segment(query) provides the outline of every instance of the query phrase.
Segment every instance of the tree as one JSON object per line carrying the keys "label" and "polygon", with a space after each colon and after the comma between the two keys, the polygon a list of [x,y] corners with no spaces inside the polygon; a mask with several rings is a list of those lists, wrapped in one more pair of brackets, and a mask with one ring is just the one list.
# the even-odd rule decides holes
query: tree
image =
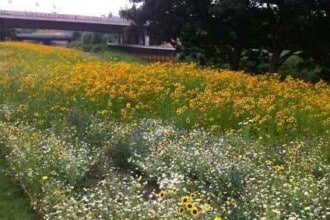
{"label": "tree", "polygon": [[81,43],[86,45],[101,44],[106,44],[104,37],[104,34],[100,33],[92,32],[83,32],[81,36]]}
{"label": "tree", "polygon": [[252,45],[254,40],[253,36],[256,34],[253,22],[255,22],[252,4],[250,0],[224,0],[220,1],[204,0],[181,1],[177,0],[133,0],[132,3],[144,3],[138,8],[134,5],[131,9],[127,10],[121,11],[121,15],[126,18],[133,20],[136,26],[145,27],[156,42],[169,41],[182,52],[190,54],[202,54],[206,61],[219,56],[226,60],[230,65],[231,69],[238,70],[242,51]]}
{"label": "tree", "polygon": [[[255,6],[258,7],[258,11],[261,19],[262,19],[261,28],[263,34],[259,35],[258,39],[261,44],[261,49],[267,50],[270,54],[269,61],[270,63],[269,72],[276,72],[281,65],[292,55],[301,51],[304,41],[306,40],[307,28],[312,21],[311,18],[314,12],[317,0],[312,1],[310,0],[260,0],[255,2]],[[309,41],[314,40],[309,37],[308,38]]]}
{"label": "tree", "polygon": [[326,0],[320,0],[315,4],[313,9],[313,13],[311,17],[311,21],[307,29],[304,41],[302,48],[302,56],[305,61],[307,65],[312,66],[318,65],[322,67],[321,78],[328,81],[330,80],[330,42],[329,38],[330,34],[330,2]]}
{"label": "tree", "polygon": [[258,16],[257,9],[254,5],[254,2],[249,0],[218,0],[211,3],[210,8],[209,18],[205,22],[208,26],[208,39],[205,39],[209,47],[216,47],[219,51],[223,51],[232,70],[238,70],[243,51],[258,47],[257,37],[260,33]]}
{"label": "tree", "polygon": [[138,7],[134,4],[131,9],[123,10],[120,13],[121,16],[133,21],[137,29],[142,27],[147,29],[150,35],[155,42],[155,43],[159,43],[163,41],[167,41],[173,43],[171,44],[176,44],[176,39],[181,36],[180,33],[180,29],[182,28],[182,24],[180,22],[180,16],[184,15],[179,13],[184,13],[180,6],[184,3],[180,3],[183,1],[175,0],[147,0],[131,0],[131,2],[136,3],[143,3],[142,6]]}
{"label": "tree", "polygon": [[[175,0],[130,0],[134,3],[139,3],[139,8],[136,4],[130,9],[121,11],[122,16],[134,21],[135,26],[145,28],[156,42],[169,41],[184,54],[198,59],[203,65],[211,61],[219,64],[228,63],[231,69],[238,70],[242,59],[251,61],[250,64],[255,65],[264,61],[267,55],[268,59],[269,72],[275,72],[293,54],[304,55],[306,60],[310,59],[323,66],[328,64],[329,50],[329,0],[193,0],[189,1]],[[257,69],[255,67],[248,68]]]}

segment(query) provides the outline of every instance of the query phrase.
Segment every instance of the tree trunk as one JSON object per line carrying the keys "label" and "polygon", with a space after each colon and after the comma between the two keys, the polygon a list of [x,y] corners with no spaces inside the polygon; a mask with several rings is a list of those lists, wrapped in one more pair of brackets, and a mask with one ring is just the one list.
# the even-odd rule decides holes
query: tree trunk
{"label": "tree trunk", "polygon": [[232,49],[229,54],[229,62],[231,70],[236,71],[240,70],[239,69],[239,65],[241,57],[241,51],[243,51],[239,48],[232,48]]}
{"label": "tree trunk", "polygon": [[277,72],[277,71],[279,67],[280,56],[282,51],[280,50],[274,50],[274,52],[271,57],[270,63],[269,72],[273,73]]}
{"label": "tree trunk", "polygon": [[272,56],[269,71],[272,73],[277,72],[279,67],[291,56],[297,51],[292,50],[290,51],[289,51],[281,56],[282,52],[283,51],[279,50],[275,52],[274,52]]}

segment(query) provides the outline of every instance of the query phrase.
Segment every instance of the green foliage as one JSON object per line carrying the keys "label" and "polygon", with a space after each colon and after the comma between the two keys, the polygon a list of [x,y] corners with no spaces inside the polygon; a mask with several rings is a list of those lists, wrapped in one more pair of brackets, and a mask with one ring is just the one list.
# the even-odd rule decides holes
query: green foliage
{"label": "green foliage", "polygon": [[132,151],[129,144],[126,141],[120,140],[118,143],[114,144],[114,146],[107,151],[109,152],[105,153],[111,158],[114,163],[114,165],[121,168],[125,170],[130,170],[132,169],[132,165],[127,161],[132,157]]}
{"label": "green foliage", "polygon": [[147,63],[136,56],[129,54],[127,54],[122,52],[114,51],[104,50],[99,53],[96,55],[100,58],[104,60],[111,61],[122,61],[134,63],[138,63],[142,64]]}
{"label": "green foliage", "polygon": [[81,42],[79,41],[74,41],[70,42],[68,46],[71,48],[79,49],[81,46]]}
{"label": "green foliage", "polygon": [[94,55],[103,60],[112,61],[121,61],[137,63],[142,63],[140,64],[147,63],[134,55],[123,53],[125,52],[114,51],[110,51],[105,44],[81,44],[80,42],[74,41],[70,43],[69,47],[81,50],[85,52],[92,52]]}
{"label": "green foliage", "polygon": [[324,77],[321,76],[322,72],[322,68],[321,67],[317,65],[311,66],[306,66],[303,59],[300,57],[296,55],[294,55],[287,59],[279,69],[278,72],[282,74],[284,76],[291,76],[295,78],[302,79],[306,81],[315,83],[319,81],[319,80]]}
{"label": "green foliage", "polygon": [[84,45],[88,45],[93,43],[93,33],[89,32],[84,32],[81,37],[81,44]]}
{"label": "green foliage", "polygon": [[81,44],[83,45],[87,44],[85,45],[92,44],[106,44],[104,37],[103,39],[103,34],[99,33],[88,32],[84,32],[81,36]]}
{"label": "green foliage", "polygon": [[74,31],[72,35],[73,42],[74,41],[80,40],[81,36],[82,36],[82,32],[78,31]]}
{"label": "green foliage", "polygon": [[81,46],[80,46],[82,50],[82,51],[86,52],[90,52],[93,46],[94,45],[88,44],[81,44]]}
{"label": "green foliage", "polygon": [[83,32],[82,34],[77,32],[75,35],[76,36],[74,41],[70,42],[69,47],[77,49],[80,49],[85,52],[90,52],[92,53],[103,60],[122,61],[138,63],[145,63],[144,61],[133,55],[127,54],[117,51],[109,51],[107,47],[107,42],[111,42],[116,40],[112,34],[106,34],[87,32]]}
{"label": "green foliage", "polygon": [[103,44],[97,44],[93,45],[90,51],[94,53],[105,51],[107,49],[107,45]]}
{"label": "green foliage", "polygon": [[69,47],[80,49],[86,52],[92,52],[94,53],[103,51],[107,49],[107,45],[106,45],[109,40],[109,38],[107,34],[96,33],[90,32],[84,32],[82,33],[78,32],[74,32],[74,39],[75,40],[70,43]]}

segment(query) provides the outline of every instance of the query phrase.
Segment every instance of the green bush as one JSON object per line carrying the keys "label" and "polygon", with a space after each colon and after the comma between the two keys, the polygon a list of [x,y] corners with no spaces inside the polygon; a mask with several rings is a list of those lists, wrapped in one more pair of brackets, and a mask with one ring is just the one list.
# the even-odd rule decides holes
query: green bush
{"label": "green bush", "polygon": [[279,73],[280,73],[284,76],[291,76],[294,78],[296,78],[311,82],[316,82],[320,80],[320,75],[322,71],[322,70],[319,66],[315,66],[309,67],[304,64],[304,60],[300,57],[297,55],[293,55],[285,61],[279,69]]}
{"label": "green bush", "polygon": [[76,49],[81,47],[81,42],[79,41],[73,41],[71,42],[70,42],[68,46],[71,48],[76,48]]}
{"label": "green bush", "polygon": [[81,44],[81,49],[85,52],[90,52],[91,50],[93,45],[89,44]]}
{"label": "green bush", "polygon": [[81,37],[81,44],[84,45],[92,44],[93,38],[92,33],[90,32],[84,32]]}
{"label": "green bush", "polygon": [[92,45],[91,50],[91,52],[95,52],[94,53],[103,51],[107,49],[107,46],[104,44],[95,44],[97,45]]}

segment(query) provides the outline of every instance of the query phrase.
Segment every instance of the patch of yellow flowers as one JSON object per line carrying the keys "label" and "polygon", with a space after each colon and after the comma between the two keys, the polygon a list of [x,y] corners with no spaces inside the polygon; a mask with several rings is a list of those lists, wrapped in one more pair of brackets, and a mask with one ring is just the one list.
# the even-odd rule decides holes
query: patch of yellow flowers
{"label": "patch of yellow flowers", "polygon": [[[180,197],[176,209],[178,215],[183,215],[185,214],[195,218],[199,217],[202,214],[213,210],[213,206],[208,203],[203,203],[203,199],[199,198],[196,192],[193,192],[186,195]],[[171,196],[177,195],[178,190],[176,189],[171,189],[169,190],[162,190],[157,194],[159,201],[160,201],[164,200],[167,196]],[[221,219],[221,218],[217,216],[213,219]]]}
{"label": "patch of yellow flowers", "polygon": [[322,133],[330,124],[330,90],[327,84],[320,82],[314,85],[290,78],[281,82],[278,75],[264,75],[252,76],[239,72],[224,70],[202,69],[192,64],[158,63],[143,65],[120,62],[107,62],[92,58],[78,51],[43,46],[23,43],[0,43],[0,64],[5,67],[0,75],[0,85],[6,87],[14,81],[18,91],[28,94],[28,98],[37,101],[47,101],[49,97],[60,97],[61,101],[53,105],[52,109],[61,109],[67,112],[81,101],[98,107],[97,112],[102,115],[108,115],[124,120],[130,120],[143,117],[156,118],[161,117],[175,121],[187,127],[208,127],[214,130],[237,128],[238,123],[248,118],[255,127],[262,128],[268,132],[286,133],[291,132],[313,132],[312,124],[318,124]]}

